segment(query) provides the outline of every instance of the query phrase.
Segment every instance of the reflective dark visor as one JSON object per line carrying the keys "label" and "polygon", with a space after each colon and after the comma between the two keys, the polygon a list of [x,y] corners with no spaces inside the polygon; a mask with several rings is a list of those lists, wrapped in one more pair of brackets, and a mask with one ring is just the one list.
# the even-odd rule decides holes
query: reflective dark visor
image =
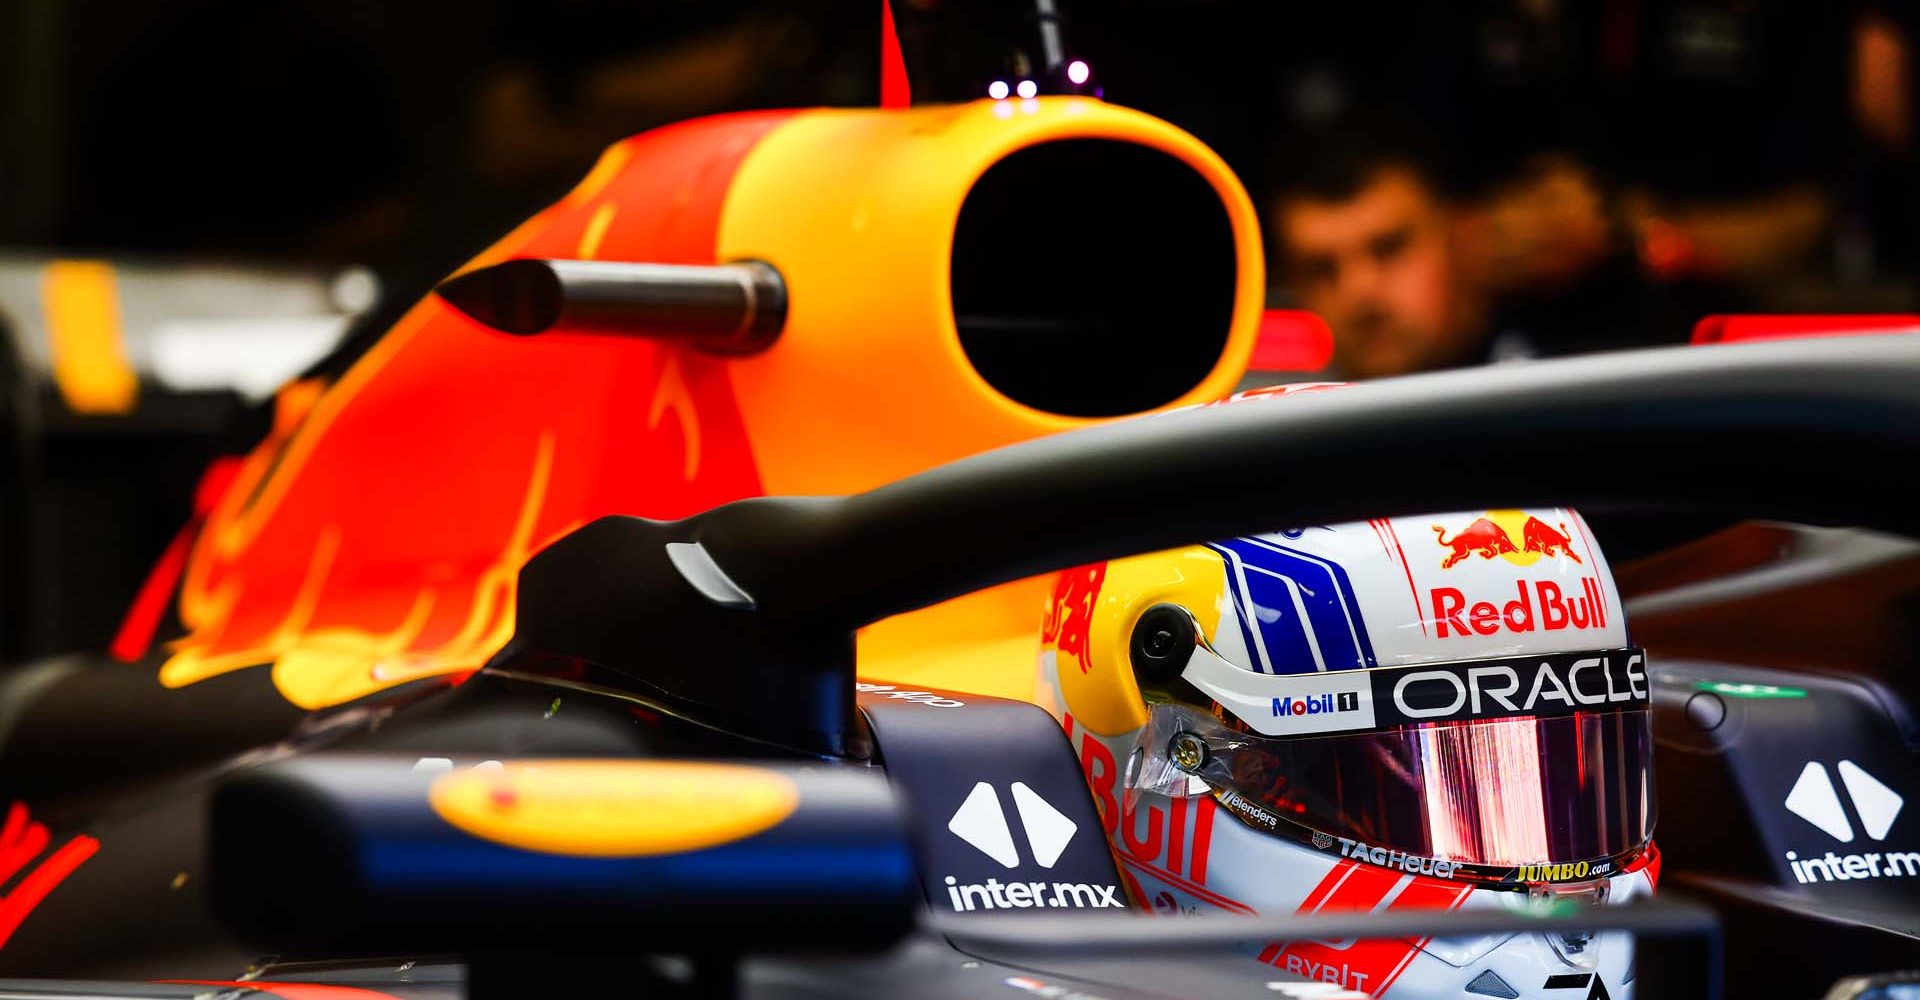
{"label": "reflective dark visor", "polygon": [[1456,864],[1407,868],[1445,876],[1466,865],[1492,870],[1457,874],[1519,882],[1560,882],[1608,875],[1650,841],[1655,819],[1650,714],[1643,702],[1637,707],[1549,716],[1404,724],[1369,732],[1279,738],[1262,736],[1184,705],[1156,705],[1135,769],[1135,788],[1194,795],[1197,776],[1243,821],[1284,834],[1304,830],[1321,849],[1403,868],[1407,859],[1435,859]]}

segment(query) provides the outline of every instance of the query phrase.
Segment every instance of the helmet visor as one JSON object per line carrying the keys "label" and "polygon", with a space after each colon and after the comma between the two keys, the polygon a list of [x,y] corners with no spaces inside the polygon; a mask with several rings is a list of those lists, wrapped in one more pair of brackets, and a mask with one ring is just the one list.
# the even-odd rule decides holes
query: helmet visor
{"label": "helmet visor", "polygon": [[1324,850],[1422,873],[1524,883],[1569,881],[1606,876],[1649,843],[1655,820],[1650,713],[1643,702],[1549,715],[1405,723],[1363,732],[1277,737],[1250,732],[1244,724],[1177,703],[1156,705],[1132,763],[1131,788],[1177,795],[1212,792],[1242,821],[1284,835],[1302,835]]}

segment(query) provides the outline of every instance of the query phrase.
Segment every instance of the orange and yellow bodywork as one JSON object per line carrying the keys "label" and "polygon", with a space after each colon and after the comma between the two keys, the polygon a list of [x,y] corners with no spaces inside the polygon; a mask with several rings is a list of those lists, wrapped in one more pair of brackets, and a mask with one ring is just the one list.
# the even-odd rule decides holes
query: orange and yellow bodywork
{"label": "orange and yellow bodywork", "polygon": [[[266,668],[282,696],[304,708],[331,706],[411,679],[476,669],[512,635],[516,573],[530,554],[571,529],[608,513],[674,519],[734,500],[764,494],[830,494],[864,490],[979,451],[1093,422],[1029,408],[998,393],[970,367],[956,332],[948,281],[953,226],[972,183],[1013,150],[1067,138],[1107,138],[1152,147],[1185,162],[1214,188],[1226,208],[1239,258],[1231,332],[1213,372],[1170,407],[1222,396],[1242,377],[1258,324],[1264,285],[1256,217],[1241,186],[1214,152],[1165,122],[1085,97],[1034,100],[890,110],[755,112],[702,119],[645,133],[612,146],[575,190],[478,256],[470,268],[523,256],[703,264],[755,258],[775,265],[790,288],[785,331],[760,355],[724,358],[666,341],[559,333],[519,339],[486,328],[432,296],[420,302],[331,386],[296,383],[282,393],[275,432],[238,466],[191,545],[177,597],[184,636],[168,644],[160,678],[172,688],[236,670]],[[861,637],[862,673],[899,682],[1027,697],[1049,580],[1023,581],[870,627]]]}

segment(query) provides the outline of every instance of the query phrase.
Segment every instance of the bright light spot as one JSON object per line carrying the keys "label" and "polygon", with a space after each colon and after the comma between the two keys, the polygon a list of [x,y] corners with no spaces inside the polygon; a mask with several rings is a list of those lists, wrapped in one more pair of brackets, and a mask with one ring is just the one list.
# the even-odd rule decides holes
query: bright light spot
{"label": "bright light spot", "polygon": [[1040,106],[1036,99],[1028,99],[1021,102],[1021,111],[1026,114],[1032,114],[1037,112]]}
{"label": "bright light spot", "polygon": [[1037,94],[1037,84],[1031,80],[1021,80],[1017,87],[1017,92],[1020,97],[1024,99],[1034,98]]}
{"label": "bright light spot", "polygon": [[328,291],[332,303],[339,311],[350,314],[357,314],[369,310],[378,302],[380,291],[379,279],[374,272],[364,266],[354,266],[339,272],[330,283]]}
{"label": "bright light spot", "polygon": [[1010,119],[1013,114],[1013,109],[1010,103],[1000,102],[993,105],[993,112],[996,117],[1003,119]]}
{"label": "bright light spot", "polygon": [[989,86],[987,90],[988,96],[995,100],[1001,100],[1007,98],[1010,92],[1009,86],[1005,81],[995,80]]}
{"label": "bright light spot", "polygon": [[1090,77],[1090,68],[1084,60],[1074,60],[1067,66],[1067,76],[1070,82],[1076,85],[1085,84]]}

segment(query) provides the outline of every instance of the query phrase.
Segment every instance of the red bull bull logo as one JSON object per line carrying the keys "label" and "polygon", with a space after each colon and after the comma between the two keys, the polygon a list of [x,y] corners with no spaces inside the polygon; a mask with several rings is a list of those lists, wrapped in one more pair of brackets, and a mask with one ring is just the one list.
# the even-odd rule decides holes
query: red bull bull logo
{"label": "red bull bull logo", "polygon": [[[1577,563],[1583,562],[1573,548],[1566,524],[1562,523],[1556,528],[1534,516],[1518,510],[1490,511],[1450,537],[1445,526],[1432,525],[1438,544],[1449,551],[1440,566],[1446,570],[1475,555],[1485,559],[1503,558],[1517,565],[1529,565],[1541,557],[1565,556]],[[1517,546],[1514,540],[1515,533],[1521,539]]]}
{"label": "red bull bull logo", "polygon": [[1095,602],[1104,581],[1107,566],[1104,562],[1062,572],[1059,576],[1043,624],[1042,644],[1054,647],[1061,659],[1074,661],[1083,675],[1091,670],[1092,662],[1088,643]]}
{"label": "red bull bull logo", "polygon": [[[1424,604],[1437,638],[1606,628],[1610,616],[1604,581],[1598,574],[1573,576],[1567,570],[1590,563],[1594,557],[1584,554],[1585,540],[1576,541],[1577,528],[1545,511],[1537,513],[1516,509],[1488,510],[1462,527],[1432,524],[1437,544],[1444,552],[1439,568],[1450,571],[1461,564],[1497,560],[1514,567],[1536,566],[1553,572],[1548,578],[1518,579],[1496,571],[1490,574],[1463,572],[1457,586],[1426,586]],[[1502,578],[1497,590],[1485,586],[1496,578]]]}
{"label": "red bull bull logo", "polygon": [[1558,532],[1537,518],[1529,516],[1523,528],[1522,551],[1549,557],[1563,555],[1577,563],[1583,562],[1571,548],[1565,524],[1560,524]]}

